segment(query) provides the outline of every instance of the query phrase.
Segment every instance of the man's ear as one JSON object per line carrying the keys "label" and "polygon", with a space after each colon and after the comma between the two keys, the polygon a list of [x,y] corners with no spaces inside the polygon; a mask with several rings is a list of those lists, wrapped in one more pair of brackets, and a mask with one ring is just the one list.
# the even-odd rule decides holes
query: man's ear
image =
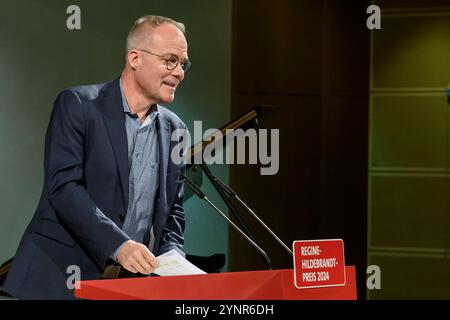
{"label": "man's ear", "polygon": [[130,50],[127,55],[127,62],[134,71],[139,65],[140,63],[140,58],[137,50]]}

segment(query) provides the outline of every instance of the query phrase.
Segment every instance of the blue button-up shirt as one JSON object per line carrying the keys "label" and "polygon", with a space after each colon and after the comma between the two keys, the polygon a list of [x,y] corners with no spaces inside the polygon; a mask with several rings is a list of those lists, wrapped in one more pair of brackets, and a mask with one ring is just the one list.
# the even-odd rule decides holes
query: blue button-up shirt
{"label": "blue button-up shirt", "polygon": [[[129,197],[127,213],[122,229],[132,240],[142,243],[146,232],[150,232],[153,218],[153,214],[156,194],[159,184],[159,148],[155,120],[158,115],[158,111],[153,108],[153,112],[148,115],[141,125],[139,117],[135,114],[132,114],[125,97],[121,80],[120,87],[124,111],[128,145],[128,157],[130,166],[129,171]],[[115,260],[122,246],[120,246],[115,252],[113,256]]]}

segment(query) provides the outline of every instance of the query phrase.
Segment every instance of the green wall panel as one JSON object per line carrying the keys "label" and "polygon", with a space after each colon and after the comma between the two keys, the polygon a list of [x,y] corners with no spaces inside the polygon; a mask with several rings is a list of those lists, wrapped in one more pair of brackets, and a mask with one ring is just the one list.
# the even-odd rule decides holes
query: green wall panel
{"label": "green wall panel", "polygon": [[371,95],[369,170],[368,264],[378,264],[382,269],[382,290],[368,290],[368,299],[417,299],[450,298],[450,265],[447,253],[450,246],[450,228],[449,195],[450,187],[449,164],[449,132],[448,99],[445,95],[445,88],[450,85],[450,40],[448,36],[450,28],[450,8],[444,1],[434,0],[394,1],[377,1],[382,11],[381,29],[371,32]]}
{"label": "green wall panel", "polygon": [[429,255],[415,256],[395,256],[387,254],[383,255],[369,255],[369,264],[374,264],[379,266],[381,271],[381,290],[368,290],[368,298],[373,299],[450,299],[450,259],[438,255],[434,256]]}
{"label": "green wall panel", "polygon": [[447,160],[448,122],[447,117],[448,109],[445,96],[402,95],[398,96],[390,95],[375,95],[372,99],[371,130],[372,144],[372,167],[416,167],[429,168],[442,171],[446,170]]}
{"label": "green wall panel", "polygon": [[450,21],[450,11],[443,15],[419,16],[391,16],[384,14],[382,18],[382,29],[374,31],[374,44],[373,57],[374,61],[373,88],[430,87],[445,87],[450,84],[450,43],[449,39]]}
{"label": "green wall panel", "polygon": [[450,214],[449,209],[450,179],[444,176],[440,177],[387,175],[372,175],[371,180],[371,225],[372,239],[369,245],[376,246],[444,248],[450,246]]}

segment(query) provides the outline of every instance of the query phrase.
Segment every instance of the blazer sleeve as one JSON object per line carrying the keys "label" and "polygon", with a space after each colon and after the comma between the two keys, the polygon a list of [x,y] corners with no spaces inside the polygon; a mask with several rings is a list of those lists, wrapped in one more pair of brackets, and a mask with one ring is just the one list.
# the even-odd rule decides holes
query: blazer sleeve
{"label": "blazer sleeve", "polygon": [[125,241],[129,238],[117,225],[98,209],[86,190],[86,182],[84,176],[84,163],[86,156],[86,121],[84,116],[83,105],[76,93],[70,90],[65,90],[56,99],[47,133],[45,153],[45,172],[49,202],[62,222],[77,238],[97,261],[100,266],[104,266],[109,256]]}

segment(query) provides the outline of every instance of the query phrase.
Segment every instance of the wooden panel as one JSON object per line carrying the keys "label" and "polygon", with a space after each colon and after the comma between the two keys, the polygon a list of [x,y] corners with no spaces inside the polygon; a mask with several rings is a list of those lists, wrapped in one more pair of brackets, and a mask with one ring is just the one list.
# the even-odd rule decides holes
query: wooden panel
{"label": "wooden panel", "polygon": [[445,97],[433,96],[383,96],[373,96],[371,136],[372,140],[372,167],[412,167],[433,168],[442,171],[446,170],[447,130],[447,109]]}
{"label": "wooden panel", "polygon": [[450,42],[449,38],[450,22],[450,13],[445,16],[407,16],[383,17],[381,30],[374,31],[373,82],[374,88],[383,88],[432,87],[443,88],[450,83]]}
{"label": "wooden panel", "polygon": [[238,54],[234,58],[234,68],[237,90],[243,92],[256,92],[293,94],[306,93],[318,93],[320,89],[321,47],[321,1],[280,0],[275,3],[270,0],[247,0],[245,1],[234,1],[235,21],[235,50]]}
{"label": "wooden panel", "polygon": [[368,143],[367,116],[367,97],[358,98],[354,97],[329,97],[326,106],[326,112],[322,113],[321,129],[322,147],[320,159],[321,170],[320,193],[320,200],[319,238],[342,238],[345,244],[346,256],[346,263],[350,265],[360,265],[365,264],[367,225],[366,217],[360,214],[367,209],[367,147]]}
{"label": "wooden panel", "polygon": [[[361,214],[366,209],[367,145],[369,58],[368,46],[369,34],[365,26],[365,5],[369,2],[339,1],[290,0],[272,1],[233,1],[233,22],[232,118],[258,104],[276,104],[282,109],[261,120],[261,126],[280,129],[280,170],[276,176],[259,176],[259,166],[232,166],[231,171],[231,184],[288,244],[293,240],[318,238],[338,235],[350,243],[346,252],[359,270],[365,270],[366,258],[365,244],[366,216]],[[264,264],[252,248],[235,233],[230,231],[230,264],[233,270],[266,268]],[[247,217],[247,222],[256,229],[255,234],[271,257],[275,268],[292,266],[292,258],[262,228],[255,225],[252,218]],[[358,272],[358,283],[360,291],[364,291],[364,275]]]}
{"label": "wooden panel", "polygon": [[324,81],[329,88],[331,95],[358,94],[368,95],[369,85],[369,63],[370,41],[370,30],[361,27],[365,22],[365,10],[369,4],[369,1],[360,0],[356,2],[339,0],[341,1],[326,1],[326,15],[324,19],[325,28],[323,46],[324,64],[323,73]]}
{"label": "wooden panel", "polygon": [[449,179],[445,177],[407,176],[372,176],[372,191],[371,211],[372,241],[371,246],[418,247],[445,248],[450,246],[449,228],[450,224],[449,203],[448,197],[450,190]]}
{"label": "wooden panel", "polygon": [[371,254],[369,260],[369,264],[374,264],[379,266],[381,270],[381,290],[368,290],[368,297],[371,299],[450,299],[450,260],[443,257],[424,257],[385,255],[375,255]]}
{"label": "wooden panel", "polygon": [[[280,130],[280,158],[279,171],[276,175],[268,176],[260,176],[260,165],[231,165],[231,185],[238,193],[277,234],[289,245],[295,240],[313,238],[317,228],[316,223],[318,210],[319,150],[318,141],[319,99],[310,97],[277,96],[263,95],[238,95],[236,105],[239,109],[250,108],[257,104],[275,104],[281,107],[280,111],[270,113],[260,118],[261,128],[274,128]],[[263,261],[252,247],[236,232],[230,230],[230,251],[234,253],[230,258],[230,264],[233,270],[248,270],[265,268]],[[271,257],[275,268],[283,268],[292,267],[292,257],[261,227],[248,214],[244,214],[245,219],[255,233],[256,238],[261,241],[263,247]]]}

